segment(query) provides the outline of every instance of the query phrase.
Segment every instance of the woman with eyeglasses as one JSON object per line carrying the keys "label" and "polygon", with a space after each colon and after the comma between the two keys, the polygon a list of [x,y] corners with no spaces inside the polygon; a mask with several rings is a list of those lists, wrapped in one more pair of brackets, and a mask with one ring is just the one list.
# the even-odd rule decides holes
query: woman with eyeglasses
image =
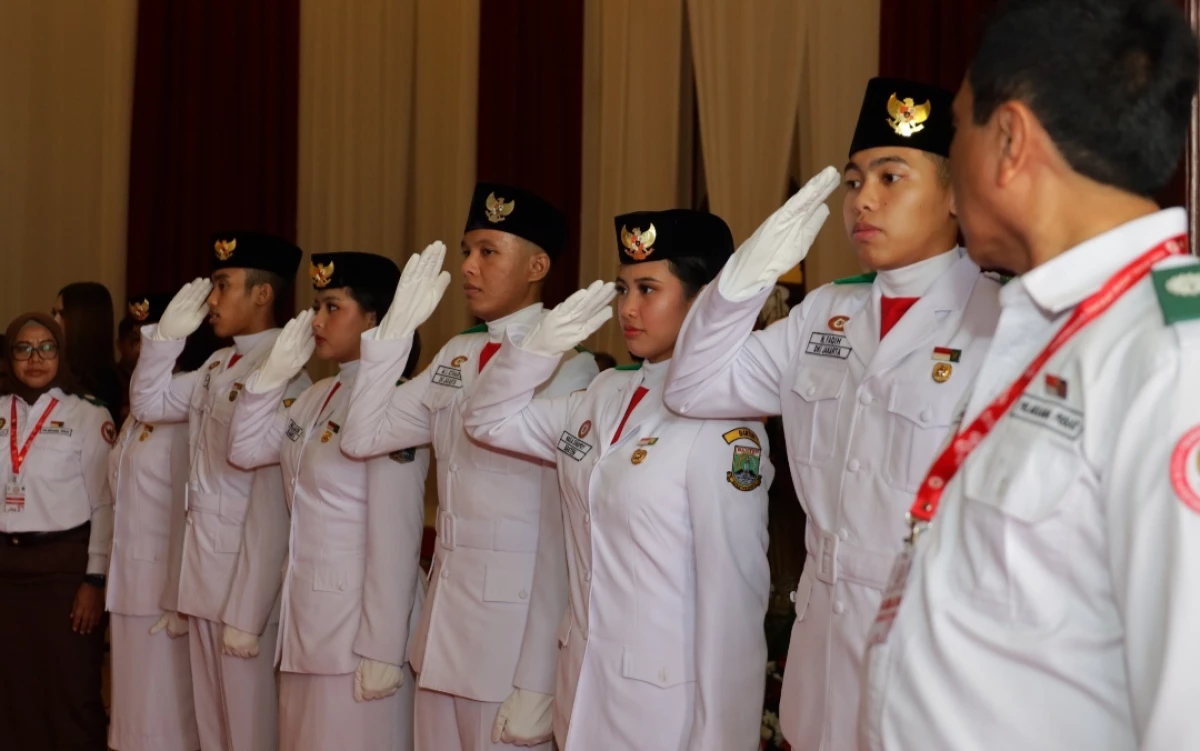
{"label": "woman with eyeglasses", "polygon": [[0,645],[0,730],[5,751],[43,751],[47,749],[104,749],[106,719],[100,692],[103,639],[104,586],[113,531],[113,508],[107,480],[107,456],[117,434],[106,410],[77,395],[76,387],[64,364],[63,332],[53,318],[36,312],[20,315],[7,327],[5,356],[11,373],[0,397],[0,478],[4,493],[0,522]]}

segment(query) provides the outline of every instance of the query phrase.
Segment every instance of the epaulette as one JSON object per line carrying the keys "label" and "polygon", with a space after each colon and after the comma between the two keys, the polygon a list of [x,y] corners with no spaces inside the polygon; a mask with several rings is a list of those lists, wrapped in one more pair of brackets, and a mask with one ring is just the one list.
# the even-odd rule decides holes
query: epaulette
{"label": "epaulette", "polygon": [[643,363],[633,363],[629,364],[618,365],[614,367],[614,370],[621,371],[636,371],[641,369]]}
{"label": "epaulette", "polygon": [[577,353],[584,353],[591,354],[591,351],[587,348],[581,344],[575,346],[573,350]]}
{"label": "epaulette", "polygon": [[1151,274],[1159,304],[1163,314],[1165,324],[1170,325],[1182,321],[1200,319],[1200,265],[1195,264],[1153,270]]}
{"label": "epaulette", "polygon": [[402,385],[403,383],[407,382],[408,379],[402,376],[396,381],[395,386],[398,387]]}
{"label": "epaulette", "polygon": [[834,280],[833,284],[838,285],[861,284],[872,284],[878,274],[875,272],[869,272],[861,274]]}
{"label": "epaulette", "polygon": [[464,330],[458,335],[462,335],[478,333],[485,333],[488,331],[486,323],[481,323]]}
{"label": "epaulette", "polygon": [[997,271],[983,271],[981,275],[992,280],[1003,286],[1013,279],[1013,276],[1004,274]]}
{"label": "epaulette", "polygon": [[94,405],[101,408],[107,409],[108,407],[107,403],[104,401],[91,394],[83,394],[82,396],[85,400]]}

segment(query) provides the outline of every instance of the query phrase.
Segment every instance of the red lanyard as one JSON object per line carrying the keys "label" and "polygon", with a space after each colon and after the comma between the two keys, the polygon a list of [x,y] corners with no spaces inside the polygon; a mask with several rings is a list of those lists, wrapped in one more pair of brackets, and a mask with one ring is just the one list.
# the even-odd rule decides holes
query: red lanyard
{"label": "red lanyard", "polygon": [[1166,241],[1146,252],[1109,279],[1101,289],[1080,303],[1062,328],[1016,380],[997,398],[964,430],[958,433],[935,461],[918,491],[916,498],[908,514],[914,540],[922,524],[930,523],[937,511],[943,491],[970,454],[986,437],[994,426],[1008,411],[1050,359],[1072,338],[1106,311],[1137,283],[1149,273],[1155,264],[1171,255],[1186,253],[1187,243],[1185,234]]}
{"label": "red lanyard", "polygon": [[36,437],[40,432],[59,401],[53,397],[48,407],[35,426],[33,430],[26,440],[23,447],[19,450],[17,444],[18,422],[16,399],[15,394],[11,397],[10,426],[10,453],[13,475],[15,477],[19,477],[21,468]]}

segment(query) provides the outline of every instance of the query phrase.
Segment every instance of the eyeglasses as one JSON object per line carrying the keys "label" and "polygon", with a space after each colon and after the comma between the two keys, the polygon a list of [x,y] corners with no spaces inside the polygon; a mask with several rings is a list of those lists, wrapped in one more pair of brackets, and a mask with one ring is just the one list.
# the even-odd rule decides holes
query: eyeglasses
{"label": "eyeglasses", "polygon": [[17,361],[25,361],[30,360],[35,353],[43,360],[55,360],[58,356],[58,346],[56,342],[52,341],[44,341],[35,346],[27,342],[19,342],[11,348],[13,359]]}

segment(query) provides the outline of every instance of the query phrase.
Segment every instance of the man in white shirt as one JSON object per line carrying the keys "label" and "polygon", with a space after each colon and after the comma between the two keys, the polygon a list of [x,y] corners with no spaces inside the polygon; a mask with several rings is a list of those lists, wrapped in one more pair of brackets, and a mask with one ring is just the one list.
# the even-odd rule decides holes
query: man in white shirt
{"label": "man in white shirt", "polygon": [[1195,37],[1171,0],[1015,0],[999,7],[955,102],[956,133],[951,164],[963,232],[977,261],[1019,274],[1001,292],[1002,312],[985,362],[965,404],[960,431],[934,463],[911,508],[914,545],[905,545],[872,632],[862,726],[862,744],[874,751],[915,749],[1131,749],[1171,751],[1200,748],[1194,701],[1200,693],[1200,648],[1194,638],[1200,614],[1200,267],[1186,253],[1187,220],[1182,209],[1159,210],[1153,198],[1171,179],[1183,151],[1200,62]]}

